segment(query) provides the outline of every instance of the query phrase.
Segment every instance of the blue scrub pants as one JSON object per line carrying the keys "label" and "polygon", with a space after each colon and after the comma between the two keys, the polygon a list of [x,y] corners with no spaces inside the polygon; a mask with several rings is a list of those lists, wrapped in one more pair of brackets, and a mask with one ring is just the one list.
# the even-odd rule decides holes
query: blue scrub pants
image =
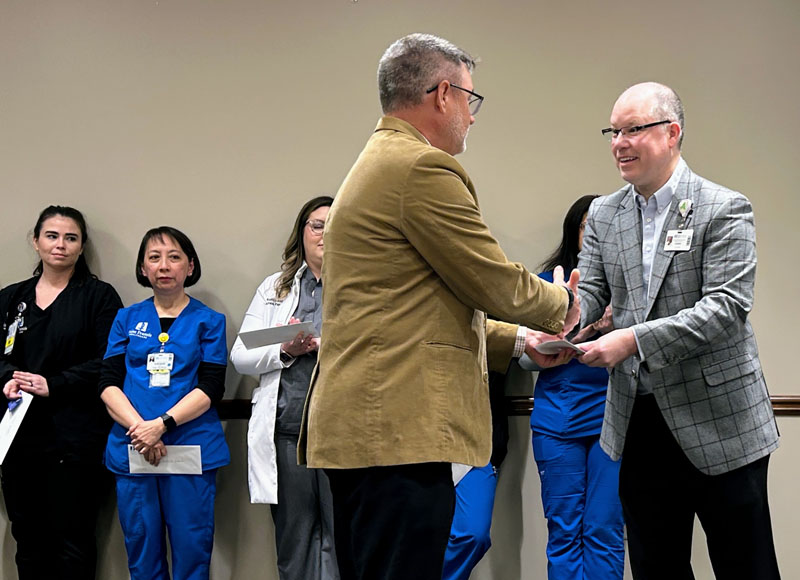
{"label": "blue scrub pants", "polygon": [[549,580],[622,580],[624,567],[623,516],[618,489],[620,463],[612,461],[599,445],[599,435],[565,440],[534,431],[532,435],[533,451],[541,481],[542,502],[549,531],[547,549]]}
{"label": "blue scrub pants", "polygon": [[136,476],[116,475],[119,516],[125,540],[131,580],[170,580],[166,557],[166,545],[165,526],[168,533],[171,547],[172,575],[173,580],[208,580],[214,532],[214,510],[216,469],[197,475],[168,475]]}
{"label": "blue scrub pants", "polygon": [[481,468],[472,468],[455,487],[456,500],[453,520],[445,557],[442,576],[443,580],[467,580],[474,568],[491,546],[490,532],[493,507],[497,482],[497,474],[492,465],[490,464]]}

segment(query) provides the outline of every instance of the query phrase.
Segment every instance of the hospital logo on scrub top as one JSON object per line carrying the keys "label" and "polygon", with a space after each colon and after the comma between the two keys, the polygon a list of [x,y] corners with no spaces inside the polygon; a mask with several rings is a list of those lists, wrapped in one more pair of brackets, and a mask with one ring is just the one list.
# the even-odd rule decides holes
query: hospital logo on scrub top
{"label": "hospital logo on scrub top", "polygon": [[129,336],[135,336],[139,338],[146,339],[152,337],[152,333],[146,332],[148,327],[148,322],[144,321],[145,322],[138,322],[134,329],[129,330]]}

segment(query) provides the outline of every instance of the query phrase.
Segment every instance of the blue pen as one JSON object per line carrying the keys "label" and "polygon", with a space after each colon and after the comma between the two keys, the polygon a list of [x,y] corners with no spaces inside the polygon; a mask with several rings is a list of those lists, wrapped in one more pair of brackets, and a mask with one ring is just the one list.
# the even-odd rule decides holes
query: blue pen
{"label": "blue pen", "polygon": [[12,411],[21,404],[22,400],[22,398],[17,399],[9,401],[8,404],[8,411]]}

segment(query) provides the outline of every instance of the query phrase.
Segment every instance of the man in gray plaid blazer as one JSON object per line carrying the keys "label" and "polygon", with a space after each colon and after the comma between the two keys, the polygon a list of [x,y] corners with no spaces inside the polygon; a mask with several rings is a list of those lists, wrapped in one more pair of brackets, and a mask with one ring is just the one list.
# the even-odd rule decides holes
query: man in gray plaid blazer
{"label": "man in gray plaid blazer", "polygon": [[613,158],[627,186],[594,202],[588,213],[579,267],[583,325],[600,318],[607,304],[612,303],[615,330],[584,346],[583,363],[610,368],[611,375],[600,445],[614,460],[621,456],[620,489],[628,533],[631,563],[634,579],[693,579],[690,557],[693,522],[697,514],[706,533],[710,557],[717,578],[765,580],[779,577],[772,536],[766,485],[769,454],[778,447],[778,434],[748,314],[752,306],[756,263],[754,222],[751,205],[744,196],[694,174],[680,156],[684,124],[683,106],[674,91],[658,83],[643,83],[627,89],[614,104],[610,128],[603,131],[610,139]]}

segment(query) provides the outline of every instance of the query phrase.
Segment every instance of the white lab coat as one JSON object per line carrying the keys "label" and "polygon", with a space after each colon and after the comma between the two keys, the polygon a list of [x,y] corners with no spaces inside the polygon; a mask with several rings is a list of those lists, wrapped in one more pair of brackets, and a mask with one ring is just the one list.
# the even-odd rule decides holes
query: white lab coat
{"label": "white lab coat", "polygon": [[[229,356],[238,373],[259,376],[259,386],[254,389],[252,396],[252,411],[248,426],[248,481],[251,503],[277,504],[278,495],[276,451],[274,441],[276,410],[281,373],[290,364],[284,364],[280,358],[280,345],[276,344],[247,350],[238,336]],[[273,274],[265,279],[258,288],[246,312],[239,333],[288,323],[299,302],[299,280],[307,266],[305,261],[296,274],[288,295],[281,300],[276,297],[275,284],[281,272]]]}

